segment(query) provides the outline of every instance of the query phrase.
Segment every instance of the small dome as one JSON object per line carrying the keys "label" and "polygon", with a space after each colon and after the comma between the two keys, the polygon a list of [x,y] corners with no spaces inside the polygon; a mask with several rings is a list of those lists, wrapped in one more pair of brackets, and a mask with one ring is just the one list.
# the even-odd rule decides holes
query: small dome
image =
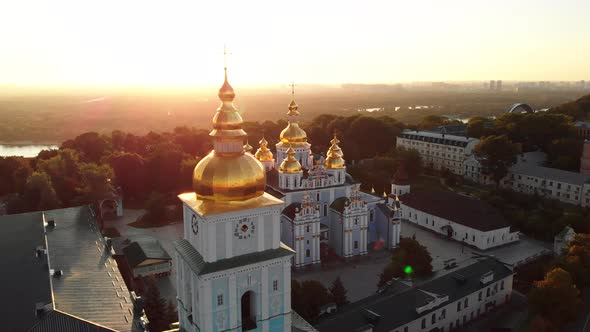
{"label": "small dome", "polygon": [[275,158],[274,157],[272,153],[267,147],[268,143],[265,139],[266,138],[262,138],[259,142],[260,147],[259,148],[256,152],[255,154],[256,160],[257,158],[260,162],[271,161]]}
{"label": "small dome", "polygon": [[245,146],[244,144],[244,151],[248,153],[252,154],[253,148],[247,141]]}
{"label": "small dome", "polygon": [[285,152],[287,152],[288,157],[284,159],[280,166],[279,170],[284,173],[297,173],[302,172],[302,167],[298,160],[294,157],[295,153],[295,152],[290,146],[289,149]]}
{"label": "small dome", "polygon": [[345,168],[345,161],[342,157],[343,155],[342,151],[338,145],[336,145],[340,142],[335,136],[331,141],[331,145],[327,153],[327,157],[324,162],[324,166],[328,169],[332,169]]}

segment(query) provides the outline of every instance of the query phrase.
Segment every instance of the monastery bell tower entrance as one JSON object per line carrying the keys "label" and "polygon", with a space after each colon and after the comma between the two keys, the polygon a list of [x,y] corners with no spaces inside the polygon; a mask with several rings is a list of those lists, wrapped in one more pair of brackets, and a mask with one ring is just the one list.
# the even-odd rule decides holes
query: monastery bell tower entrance
{"label": "monastery bell tower entrance", "polygon": [[241,311],[242,331],[247,331],[256,329],[257,325],[256,324],[256,299],[255,295],[253,291],[248,291],[242,295],[241,300]]}

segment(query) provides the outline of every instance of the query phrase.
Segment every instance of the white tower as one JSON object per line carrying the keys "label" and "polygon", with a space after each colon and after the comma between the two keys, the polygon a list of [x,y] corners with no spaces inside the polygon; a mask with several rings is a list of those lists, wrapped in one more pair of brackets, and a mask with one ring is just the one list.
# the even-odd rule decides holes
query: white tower
{"label": "white tower", "polygon": [[324,162],[326,173],[331,174],[334,180],[335,184],[344,184],[346,177],[346,168],[345,161],[343,158],[343,153],[341,149],[338,145],[339,141],[336,136],[330,141],[331,145],[327,153],[327,157]]}
{"label": "white tower", "polygon": [[303,175],[302,167],[298,160],[295,157],[295,151],[289,147],[286,152],[288,157],[281,162],[279,169],[279,187],[282,189],[299,189],[301,186],[301,182]]}
{"label": "white tower", "polygon": [[178,195],[183,203],[184,221],[184,239],[175,242],[179,323],[181,331],[291,331],[291,299],[290,294],[292,250],[280,242],[280,215],[284,205],[282,201],[264,192],[266,181],[264,167],[253,155],[244,151],[245,132],[241,128],[242,118],[233,105],[234,91],[228,82],[226,73],[225,81],[218,94],[222,102],[215,115],[211,133],[214,150],[196,165],[193,175],[194,192]]}

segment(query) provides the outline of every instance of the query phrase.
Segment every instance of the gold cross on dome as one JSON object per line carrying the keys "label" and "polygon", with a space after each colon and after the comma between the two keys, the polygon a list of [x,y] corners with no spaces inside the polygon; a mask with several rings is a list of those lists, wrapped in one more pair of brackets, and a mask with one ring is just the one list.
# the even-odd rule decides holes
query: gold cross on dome
{"label": "gold cross on dome", "polygon": [[294,88],[296,85],[295,86],[294,81],[292,81],[292,82],[289,86],[291,87],[292,93],[292,97],[294,97]]}

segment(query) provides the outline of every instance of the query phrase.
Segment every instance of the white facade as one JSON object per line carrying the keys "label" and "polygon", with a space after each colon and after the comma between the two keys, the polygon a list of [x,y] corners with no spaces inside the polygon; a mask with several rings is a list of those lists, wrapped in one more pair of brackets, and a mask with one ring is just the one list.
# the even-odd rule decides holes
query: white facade
{"label": "white facade", "polygon": [[401,147],[418,151],[425,166],[433,168],[437,170],[446,169],[457,175],[464,175],[464,161],[472,155],[474,147],[479,143],[479,139],[424,131],[404,131],[401,135],[397,137],[397,147]]}
{"label": "white facade", "polygon": [[514,242],[519,240],[519,236],[518,232],[511,232],[509,226],[497,229],[487,231],[483,231],[460,224],[413,208],[403,203],[403,197],[401,197],[401,215],[403,219],[436,233],[447,236],[451,239],[476,247],[479,249],[484,250]]}
{"label": "white facade", "polygon": [[393,332],[430,331],[437,328],[441,331],[451,331],[454,329],[459,328],[498,306],[508,303],[511,297],[513,280],[513,274],[502,279],[483,285],[482,283],[481,288],[472,293],[453,302],[447,303],[448,299],[441,295],[439,303],[428,304],[420,308],[416,308],[418,312],[431,310],[436,307],[436,309],[405,325],[392,329]]}

